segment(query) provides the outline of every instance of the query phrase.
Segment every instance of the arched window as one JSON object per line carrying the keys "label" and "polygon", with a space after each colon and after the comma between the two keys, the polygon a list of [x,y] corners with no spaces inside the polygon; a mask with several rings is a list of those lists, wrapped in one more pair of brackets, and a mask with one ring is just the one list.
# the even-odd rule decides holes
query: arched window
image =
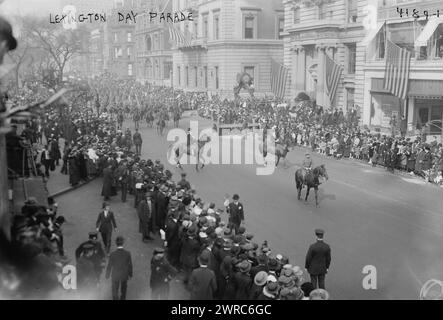
{"label": "arched window", "polygon": [[152,49],[152,41],[150,36],[148,36],[150,35],[146,36],[146,49],[147,51],[151,51]]}
{"label": "arched window", "polygon": [[293,23],[296,24],[300,23],[300,7],[295,7],[293,10]]}

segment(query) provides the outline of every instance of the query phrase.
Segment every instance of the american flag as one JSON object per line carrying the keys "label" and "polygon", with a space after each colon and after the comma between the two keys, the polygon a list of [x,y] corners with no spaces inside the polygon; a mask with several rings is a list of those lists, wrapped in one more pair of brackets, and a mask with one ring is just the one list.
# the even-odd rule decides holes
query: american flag
{"label": "american flag", "polygon": [[273,59],[271,59],[271,90],[277,98],[284,98],[286,89],[287,80],[289,72],[289,69],[278,63]]}
{"label": "american flag", "polygon": [[332,105],[333,102],[337,91],[338,85],[340,81],[341,75],[343,72],[343,67],[339,64],[338,64],[332,59],[327,55],[326,54],[325,61],[325,71],[326,92]]}
{"label": "american flag", "polygon": [[395,44],[389,40],[387,40],[386,51],[386,63],[384,83],[384,88],[394,95],[401,99],[405,99],[407,94],[410,68],[411,52],[406,49],[400,47]]}
{"label": "american flag", "polygon": [[189,40],[188,39],[183,33],[183,32],[174,26],[172,25],[169,26],[169,31],[170,39],[174,40],[177,46],[182,46],[187,47],[191,45]]}

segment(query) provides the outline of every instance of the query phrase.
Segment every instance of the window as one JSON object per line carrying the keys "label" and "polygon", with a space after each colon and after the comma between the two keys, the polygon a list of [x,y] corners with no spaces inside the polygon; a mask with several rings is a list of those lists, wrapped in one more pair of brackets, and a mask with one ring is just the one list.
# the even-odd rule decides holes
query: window
{"label": "window", "polygon": [[357,1],[359,0],[348,0],[348,21],[349,23],[353,23],[357,22],[357,16],[358,12],[357,7]]}
{"label": "window", "polygon": [[318,7],[318,19],[321,20],[326,19],[326,5],[324,4],[319,4]]}
{"label": "window", "polygon": [[130,58],[132,53],[132,48],[131,47],[127,47],[127,54],[128,58]]}
{"label": "window", "polygon": [[187,65],[185,68],[185,84],[187,88],[189,85],[189,68]]}
{"label": "window", "polygon": [[354,88],[346,88],[346,99],[347,103],[346,110],[348,111],[352,109],[354,105]]}
{"label": "window", "polygon": [[114,33],[114,43],[117,43],[118,41],[118,34],[116,33]]}
{"label": "window", "polygon": [[215,16],[214,17],[214,39],[217,40],[219,39],[219,16],[217,15]]}
{"label": "window", "polygon": [[152,49],[152,44],[151,37],[148,35],[146,38],[146,49],[147,51],[151,51]]}
{"label": "window", "polygon": [[294,7],[293,14],[293,23],[295,24],[299,24],[300,22],[300,7],[296,7],[295,9]]}
{"label": "window", "polygon": [[348,44],[346,45],[347,57],[347,73],[350,74],[355,74],[356,60],[356,44],[354,43],[352,44]]}
{"label": "window", "polygon": [[245,39],[253,39],[254,37],[254,28],[255,18],[253,17],[246,17],[245,20],[245,26],[244,35]]}
{"label": "window", "polygon": [[193,25],[193,32],[196,39],[198,36],[198,20],[194,20]]}
{"label": "window", "polygon": [[441,59],[443,56],[443,29],[441,25],[439,25],[432,38],[432,46],[435,47],[434,53],[435,51],[434,57],[437,58]]}
{"label": "window", "polygon": [[255,67],[253,66],[245,66],[243,71],[248,74],[254,79],[255,79]]}
{"label": "window", "polygon": [[219,67],[217,67],[219,66],[215,67],[215,81],[216,89],[219,89]]}
{"label": "window", "polygon": [[163,64],[164,74],[164,79],[170,79],[171,75],[172,66],[172,62],[166,62]]}
{"label": "window", "polygon": [[128,76],[132,76],[133,74],[133,64],[128,64]]}
{"label": "window", "polygon": [[128,42],[132,42],[132,32],[128,32],[127,35],[127,40]]}
{"label": "window", "polygon": [[122,52],[122,48],[120,47],[115,47],[114,50],[114,54],[115,58],[118,58],[122,56],[123,55]]}
{"label": "window", "polygon": [[385,33],[383,28],[378,34],[377,37],[376,47],[377,45],[376,52],[376,58],[379,59],[384,59],[385,53]]}
{"label": "window", "polygon": [[278,20],[278,29],[277,38],[279,39],[283,39],[283,37],[282,33],[284,32],[284,25],[285,21],[283,17],[280,17]]}
{"label": "window", "polygon": [[203,18],[203,37],[206,38],[208,37],[208,17],[206,14]]}
{"label": "window", "polygon": [[208,88],[208,68],[206,65],[204,68],[204,84],[205,88]]}
{"label": "window", "polygon": [[159,45],[158,40],[158,34],[155,34],[154,37],[154,49],[157,50],[158,50]]}
{"label": "window", "polygon": [[181,86],[181,68],[179,65],[177,68],[177,75],[178,81],[178,85]]}
{"label": "window", "polygon": [[198,68],[196,67],[194,67],[194,72],[195,80],[194,78],[195,87],[198,87]]}

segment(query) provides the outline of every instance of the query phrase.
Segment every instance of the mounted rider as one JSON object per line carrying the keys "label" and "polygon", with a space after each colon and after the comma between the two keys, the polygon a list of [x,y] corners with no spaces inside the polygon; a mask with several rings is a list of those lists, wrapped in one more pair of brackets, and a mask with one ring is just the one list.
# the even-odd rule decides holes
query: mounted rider
{"label": "mounted rider", "polygon": [[305,180],[307,174],[311,172],[312,171],[313,161],[311,158],[310,153],[306,152],[308,153],[305,153],[305,158],[302,163],[302,166],[303,180]]}

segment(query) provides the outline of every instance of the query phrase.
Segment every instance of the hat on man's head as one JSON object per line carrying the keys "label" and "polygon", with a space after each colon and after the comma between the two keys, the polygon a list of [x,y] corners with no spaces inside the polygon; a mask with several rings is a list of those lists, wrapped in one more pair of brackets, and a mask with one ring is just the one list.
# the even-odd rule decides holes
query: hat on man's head
{"label": "hat on man's head", "polygon": [[118,236],[116,239],[116,245],[118,246],[122,246],[124,243],[124,238],[122,236]]}
{"label": "hat on man's head", "polygon": [[154,249],[153,254],[155,255],[159,254],[163,254],[165,252],[164,248],[162,248],[158,247]]}
{"label": "hat on man's head", "polygon": [[89,233],[89,239],[97,239],[98,237],[98,232],[94,231],[90,232]]}
{"label": "hat on man's head", "polygon": [[323,229],[315,229],[315,235],[319,236],[323,236],[325,232],[324,231]]}
{"label": "hat on man's head", "polygon": [[329,300],[330,296],[328,292],[326,290],[322,289],[316,289],[312,291],[311,292],[309,296],[311,301],[312,300]]}
{"label": "hat on man's head", "polygon": [[268,275],[265,271],[261,271],[257,273],[254,278],[254,283],[258,286],[263,286],[265,285],[267,281]]}
{"label": "hat on man's head", "polygon": [[205,250],[206,251],[203,251],[200,255],[198,259],[200,263],[200,264],[205,265],[207,265],[209,263],[210,257],[209,252]]}
{"label": "hat on man's head", "polygon": [[251,263],[250,263],[246,260],[242,260],[244,261],[240,262],[237,266],[241,273],[248,273],[251,269]]}
{"label": "hat on man's head", "polygon": [[277,282],[268,282],[267,287],[266,285],[266,289],[269,293],[273,294],[276,294],[278,291],[279,287]]}
{"label": "hat on man's head", "polygon": [[234,194],[233,196],[233,200],[239,200],[239,195],[238,194]]}

